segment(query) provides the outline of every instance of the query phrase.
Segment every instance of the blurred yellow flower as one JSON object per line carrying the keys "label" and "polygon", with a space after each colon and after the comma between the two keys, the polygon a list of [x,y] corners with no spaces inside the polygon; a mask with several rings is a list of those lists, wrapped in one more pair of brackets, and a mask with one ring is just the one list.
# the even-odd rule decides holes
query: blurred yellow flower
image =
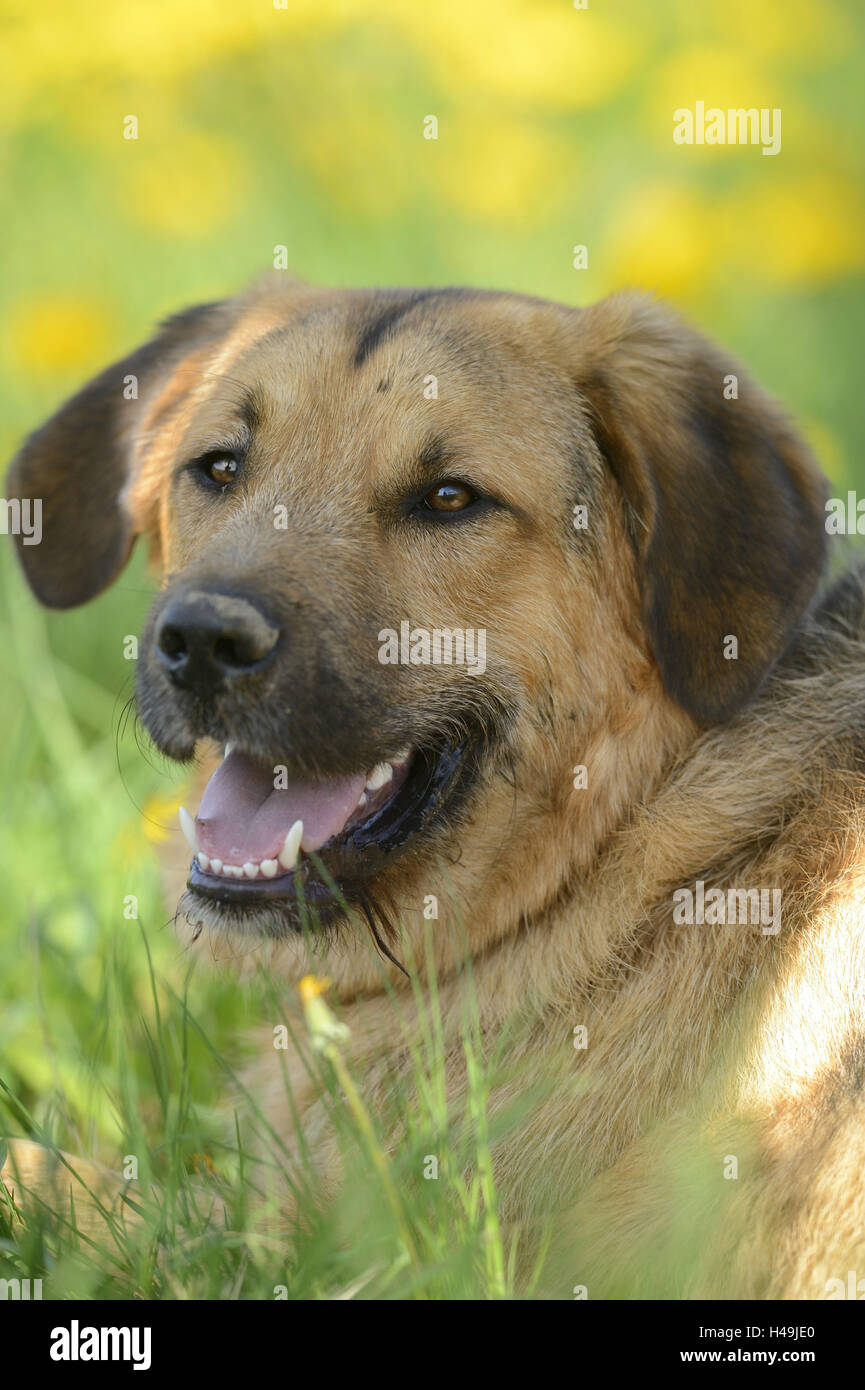
{"label": "blurred yellow flower", "polygon": [[165,841],[177,830],[179,809],[183,804],[189,787],[185,785],[163,794],[154,794],[149,797],[142,808],[142,829],[147,840],[154,844],[159,844]]}
{"label": "blurred yellow flower", "polygon": [[144,803],[138,816],[122,825],[111,844],[111,863],[118,870],[139,865],[153,857],[153,847],[162,845],[178,832],[178,812],[185,799],[187,789],[185,785],[173,791],[150,796]]}
{"label": "blurred yellow flower", "polygon": [[738,156],[762,158],[760,150],[752,147],[706,145],[673,146],[673,112],[681,108],[694,109],[697,101],[703,101],[706,110],[716,107],[726,112],[729,108],[781,108],[783,133],[783,105],[779,83],[758,65],[747,50],[708,44],[679,48],[659,66],[651,81],[646,98],[647,123],[646,134],[656,146],[668,145],[686,164],[695,157],[719,161],[727,150],[735,150]]}
{"label": "blurred yellow flower", "polygon": [[319,977],[308,974],[301,979],[298,987],[302,1003],[306,1004],[313,999],[326,993],[332,984],[329,977]]}
{"label": "blurred yellow flower", "polygon": [[689,188],[676,184],[658,182],[630,188],[613,208],[601,260],[604,292],[625,286],[648,289],[687,302],[693,298],[692,292],[701,285],[718,253],[718,222],[712,201]]}
{"label": "blurred yellow flower", "polygon": [[520,226],[540,226],[555,206],[569,182],[574,180],[579,156],[557,135],[546,132],[527,122],[508,117],[470,112],[440,124],[439,141],[429,143],[428,151],[422,150],[436,185],[449,204],[472,218]]}
{"label": "blurred yellow flower", "polygon": [[308,103],[301,116],[291,125],[289,147],[292,154],[310,172],[334,203],[348,213],[379,221],[400,211],[417,196],[418,188],[424,186],[428,142],[423,139],[422,112],[413,128],[405,121],[396,121],[388,111],[363,107],[363,92],[358,88],[355,103],[343,93],[343,102]]}
{"label": "blurred yellow flower", "polygon": [[781,182],[770,178],[741,192],[725,203],[721,235],[726,257],[746,267],[755,278],[782,284],[816,285],[846,276],[865,268],[865,200],[853,180],[830,172],[814,173]]}
{"label": "blurred yellow flower", "polygon": [[244,160],[234,145],[225,138],[200,131],[180,130],[158,143],[144,139],[126,141],[120,160],[119,195],[124,213],[153,231],[168,235],[203,239],[240,211],[247,188]]}
{"label": "blurred yellow flower", "polygon": [[339,1021],[326,1003],[323,996],[331,984],[330,978],[307,975],[300,980],[299,991],[312,1047],[336,1060],[335,1050],[338,1045],[347,1042],[351,1036],[348,1027]]}
{"label": "blurred yellow flower", "polygon": [[20,374],[53,374],[77,371],[102,362],[109,352],[115,339],[115,319],[106,305],[84,295],[59,292],[30,295],[15,302],[5,312],[3,331],[4,358]]}
{"label": "blurred yellow flower", "polygon": [[[757,5],[751,0],[704,0],[704,18],[724,40],[732,34],[745,36],[749,52],[764,54],[775,64],[789,57],[805,59],[809,68],[840,56],[853,36],[852,26],[840,7],[831,0],[761,0]],[[692,0],[683,0],[684,7],[693,14]]]}
{"label": "blurred yellow flower", "polygon": [[288,0],[284,10],[277,10],[269,0],[251,6],[232,0],[147,0],[68,0],[45,7],[35,6],[28,0],[3,0],[4,17],[15,37],[15,60],[4,64],[4,79],[0,87],[0,112],[13,116],[65,89],[105,98],[106,113],[127,114],[130,87],[140,80],[139,92],[168,81],[174,82],[220,58],[259,50],[265,55],[272,46],[297,37],[297,33],[342,23],[343,7],[328,0]]}
{"label": "blurred yellow flower", "polygon": [[439,0],[433,5],[413,4],[403,0],[379,0],[372,4],[356,5],[366,15],[383,11],[414,43],[446,90],[479,91],[538,106],[580,109],[598,105],[611,98],[631,73],[639,57],[638,17],[626,26],[594,7],[579,11],[563,0]]}

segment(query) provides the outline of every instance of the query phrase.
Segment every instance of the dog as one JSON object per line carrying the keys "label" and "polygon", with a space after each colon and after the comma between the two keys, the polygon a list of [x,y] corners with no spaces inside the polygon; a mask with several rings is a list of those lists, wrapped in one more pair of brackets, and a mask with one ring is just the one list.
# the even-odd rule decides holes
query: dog
{"label": "dog", "polygon": [[[511,293],[465,289],[326,290],[275,275],[235,297],[174,316],[151,341],[97,377],[29,438],[12,464],[6,495],[43,501],[43,543],[18,549],[28,583],[42,604],[61,609],[89,601],[115,579],[142,534],[164,579],[144,628],[137,671],[138,712],[158,750],[183,763],[204,747],[216,761],[197,812],[182,816],[189,842],[179,930],[194,949],[255,954],[297,979],[315,951],[327,964],[369,1105],[382,1109],[411,1052],[396,1020],[418,1008],[405,973],[426,990],[435,971],[450,1095],[465,1093],[461,954],[468,951],[481,1033],[489,1047],[511,1025],[513,1073],[492,1096],[493,1114],[536,1084],[544,1094],[518,1128],[497,1138],[492,1159],[504,1221],[534,1236],[555,1226],[543,1285],[548,1296],[821,1298],[865,1262],[863,827],[865,756],[865,604],[859,571],[826,581],[825,479],[791,423],[736,363],[659,303],[628,291],[581,310]],[[291,1059],[293,1111],[275,1061],[261,1061],[255,1085],[276,1132],[296,1144],[296,1116],[323,1170],[339,1181],[339,1153],[311,1078]],[[18,1141],[18,1162],[37,1181],[32,1147]]]}

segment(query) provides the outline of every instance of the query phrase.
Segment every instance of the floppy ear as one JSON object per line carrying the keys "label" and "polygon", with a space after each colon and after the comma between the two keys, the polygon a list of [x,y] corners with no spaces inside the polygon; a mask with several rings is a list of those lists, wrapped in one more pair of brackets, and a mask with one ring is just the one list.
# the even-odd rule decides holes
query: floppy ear
{"label": "floppy ear", "polygon": [[582,312],[581,329],[587,355],[578,375],[597,441],[631,509],[631,535],[637,553],[648,636],[667,690],[692,716],[709,723],[728,719],[752,697],[785,647],[818,582],[825,550],[825,481],[805,445],[795,435],[778,409],[731,361],[674,316],[639,295],[620,295]]}
{"label": "floppy ear", "polygon": [[99,375],[29,437],[11,464],[6,483],[6,497],[39,500],[42,508],[42,534],[40,544],[18,544],[18,553],[27,579],[38,599],[49,607],[66,608],[85,602],[106,588],[127,563],[136,534],[143,529],[143,518],[132,505],[130,491],[146,453],[145,444],[179,402],[184,365],[202,365],[213,343],[228,331],[236,313],[234,301],[196,306],[168,320],[155,338]]}

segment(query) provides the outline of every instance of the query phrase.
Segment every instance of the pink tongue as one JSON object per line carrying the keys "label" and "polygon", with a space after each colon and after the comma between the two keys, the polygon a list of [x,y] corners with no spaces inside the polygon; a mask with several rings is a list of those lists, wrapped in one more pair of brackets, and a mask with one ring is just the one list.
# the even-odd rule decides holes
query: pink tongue
{"label": "pink tongue", "polygon": [[288,831],[298,819],[303,821],[302,847],[306,851],[317,849],[341,830],[355,808],[365,785],[366,774],[319,782],[289,781],[285,788],[274,789],[276,775],[273,768],[256,764],[242,753],[231,750],[208,782],[195,821],[200,847],[205,854],[230,865],[278,857]]}

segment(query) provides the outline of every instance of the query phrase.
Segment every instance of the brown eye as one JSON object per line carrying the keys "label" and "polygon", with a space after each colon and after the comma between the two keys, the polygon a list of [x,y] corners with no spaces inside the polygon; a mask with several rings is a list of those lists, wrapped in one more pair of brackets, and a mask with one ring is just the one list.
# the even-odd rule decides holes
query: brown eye
{"label": "brown eye", "polygon": [[228,485],[234,481],[238,471],[238,461],[229,455],[218,455],[210,457],[203,461],[202,468],[207,477],[217,484]]}
{"label": "brown eye", "polygon": [[438,512],[456,512],[464,510],[478,500],[478,494],[466,484],[458,482],[444,482],[428,492],[423,499],[423,503],[426,508]]}

